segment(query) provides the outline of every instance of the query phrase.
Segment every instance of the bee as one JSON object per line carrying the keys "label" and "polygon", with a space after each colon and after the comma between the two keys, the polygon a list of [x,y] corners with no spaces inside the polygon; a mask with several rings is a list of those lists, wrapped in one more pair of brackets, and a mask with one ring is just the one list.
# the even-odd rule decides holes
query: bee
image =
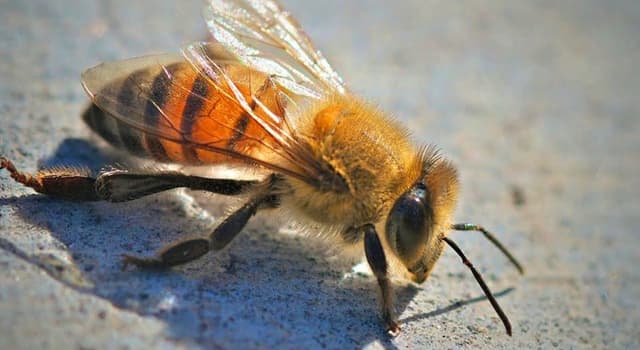
{"label": "bee", "polygon": [[205,167],[224,165],[250,169],[262,175],[254,180],[200,177],[177,171],[105,171],[95,177],[73,169],[43,170],[34,175],[21,172],[5,157],[0,158],[0,169],[6,168],[14,180],[41,193],[71,200],[124,202],[175,188],[185,188],[230,196],[247,195],[247,202],[228,216],[208,235],[169,245],[152,257],[123,256],[123,264],[146,268],[166,268],[190,262],[209,252],[224,249],[258,211],[280,208],[318,236],[345,249],[356,248],[362,251],[379,285],[382,321],[389,335],[396,336],[400,330],[394,308],[392,276],[404,277],[421,284],[429,277],[446,244],[451,247],[471,271],[511,336],[511,324],[479,273],[448,234],[452,230],[479,231],[498,247],[522,273],[522,267],[491,233],[476,224],[453,224],[452,215],[457,201],[459,186],[456,168],[433,147],[413,144],[405,128],[372,104],[354,95],[290,14],[275,0],[208,0],[204,8],[204,18],[213,38],[207,42],[197,42],[184,47],[181,55],[163,54],[100,64],[82,73],[82,85],[93,102],[82,116],[87,125],[110,144],[134,155],[165,163]]}

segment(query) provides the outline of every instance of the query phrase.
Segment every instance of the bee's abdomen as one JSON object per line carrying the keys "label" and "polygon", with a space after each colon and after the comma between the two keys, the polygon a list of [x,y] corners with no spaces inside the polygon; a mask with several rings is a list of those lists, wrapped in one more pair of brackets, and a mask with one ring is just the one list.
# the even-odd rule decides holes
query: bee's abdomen
{"label": "bee's abdomen", "polygon": [[[209,78],[198,73],[187,62],[180,62],[169,65],[138,70],[126,77],[106,85],[96,96],[97,105],[93,104],[85,111],[83,118],[89,127],[112,145],[138,156],[149,157],[159,161],[187,164],[217,163],[235,161],[225,151],[247,155],[271,141],[272,137],[231,97],[235,95],[225,83],[214,85]],[[263,74],[245,68],[241,69],[236,66],[229,66],[224,73],[235,82],[238,89],[249,103],[255,114],[264,113],[255,106],[252,96],[256,96],[275,114],[283,113],[282,107],[275,101],[277,90]],[[212,148],[219,149],[223,152],[214,152]]]}

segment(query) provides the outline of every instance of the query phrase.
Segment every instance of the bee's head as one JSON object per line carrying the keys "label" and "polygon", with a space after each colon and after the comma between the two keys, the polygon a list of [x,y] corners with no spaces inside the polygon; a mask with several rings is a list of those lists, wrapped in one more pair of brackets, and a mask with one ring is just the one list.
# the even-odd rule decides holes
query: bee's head
{"label": "bee's head", "polygon": [[520,272],[524,272],[523,267],[499,241],[489,232],[480,226],[472,224],[458,224],[452,225],[451,218],[457,200],[458,188],[458,182],[455,168],[449,163],[433,155],[429,157],[423,157],[424,171],[418,180],[407,190],[398,197],[392,207],[387,218],[385,230],[387,244],[396,256],[407,269],[412,280],[418,283],[424,282],[430,274],[446,243],[456,252],[471,271],[504,324],[508,335],[512,334],[511,325],[506,315],[497,302],[479,273],[456,244],[446,235],[449,230],[474,231],[482,232],[494,245],[503,252]]}
{"label": "bee's head", "polygon": [[445,246],[442,240],[450,226],[450,220],[457,199],[458,187],[456,170],[451,164],[438,158],[431,158],[425,165],[425,174],[396,200],[389,213],[386,223],[386,238],[389,245],[399,259],[408,270],[413,281],[420,283],[426,280]]}

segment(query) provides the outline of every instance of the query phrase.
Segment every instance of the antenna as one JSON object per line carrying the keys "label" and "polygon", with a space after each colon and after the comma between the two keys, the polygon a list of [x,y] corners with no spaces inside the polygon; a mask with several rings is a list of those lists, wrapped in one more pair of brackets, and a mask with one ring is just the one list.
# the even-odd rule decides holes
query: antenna
{"label": "antenna", "polygon": [[511,262],[518,270],[520,274],[524,274],[524,269],[518,261],[498,240],[495,236],[481,226],[473,224],[465,223],[460,224],[455,224],[451,226],[451,229],[461,231],[476,231],[480,232],[500,250]]}
{"label": "antenna", "polygon": [[512,330],[510,322],[508,318],[495,299],[492,293],[487,286],[479,272],[475,268],[455,242],[448,238],[444,236],[443,240],[461,257],[462,261],[471,271],[482,289],[505,326],[506,331],[509,336],[513,335],[512,334]]}

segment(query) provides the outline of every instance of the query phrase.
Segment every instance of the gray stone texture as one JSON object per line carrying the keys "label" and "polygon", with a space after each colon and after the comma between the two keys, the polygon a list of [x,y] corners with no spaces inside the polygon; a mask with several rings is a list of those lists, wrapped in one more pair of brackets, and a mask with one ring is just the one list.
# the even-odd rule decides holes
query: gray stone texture
{"label": "gray stone texture", "polygon": [[[417,141],[436,144],[458,166],[463,184],[456,220],[480,223],[493,230],[526,266],[526,276],[519,276],[504,257],[477,233],[451,233],[484,275],[515,327],[510,339],[475,281],[453,252],[447,249],[430,279],[422,287],[397,287],[402,335],[390,341],[383,332],[377,314],[375,281],[369,276],[349,273],[353,264],[335,258],[331,249],[290,229],[270,215],[259,216],[225,251],[168,272],[120,271],[119,260],[122,253],[146,254],[180,237],[207,232],[234,201],[208,195],[168,192],[125,204],[67,202],[38,195],[10,181],[6,171],[0,171],[0,349],[339,348],[505,348],[604,348],[637,349],[640,345],[640,252],[638,245],[640,178],[640,73],[640,5],[635,1],[350,1],[327,0],[301,2],[287,1],[287,5],[356,93],[374,101],[408,125]],[[127,162],[93,138],[78,117],[88,101],[79,83],[80,72],[100,62],[159,52],[175,52],[186,43],[206,38],[198,1],[88,1],[0,0],[0,151],[24,170],[34,171],[38,166],[75,165],[97,170],[108,164]]]}

